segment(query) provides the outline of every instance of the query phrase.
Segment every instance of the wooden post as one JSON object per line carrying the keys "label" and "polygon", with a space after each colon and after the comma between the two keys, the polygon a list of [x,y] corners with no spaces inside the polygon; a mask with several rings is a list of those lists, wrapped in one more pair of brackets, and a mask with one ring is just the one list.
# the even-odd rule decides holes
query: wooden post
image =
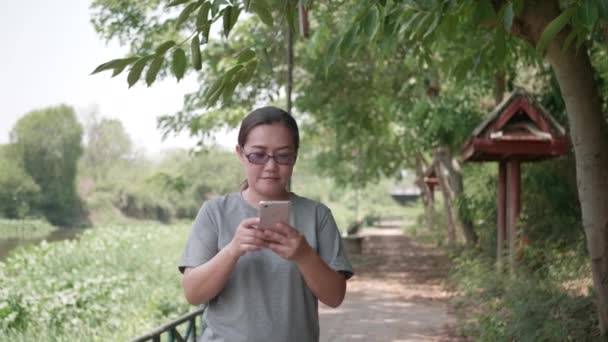
{"label": "wooden post", "polygon": [[506,188],[506,161],[499,161],[498,176],[497,201],[497,245],[496,264],[498,272],[502,272],[505,240],[505,224]]}
{"label": "wooden post", "polygon": [[428,186],[429,200],[427,211],[428,216],[427,221],[427,222],[429,226],[429,231],[433,231],[435,227],[436,223],[435,218],[436,218],[435,205],[434,191],[435,185],[434,183],[431,183],[426,186]]}
{"label": "wooden post", "polygon": [[519,216],[520,196],[520,160],[509,160],[507,163],[507,201],[506,220],[509,248],[509,260],[510,272],[513,274],[515,270],[516,256],[515,247],[517,236],[517,225]]}

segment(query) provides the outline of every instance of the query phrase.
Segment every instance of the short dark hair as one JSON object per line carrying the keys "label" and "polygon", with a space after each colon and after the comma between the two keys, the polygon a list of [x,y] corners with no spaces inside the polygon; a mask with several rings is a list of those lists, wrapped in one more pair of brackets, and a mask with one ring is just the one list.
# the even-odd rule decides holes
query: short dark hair
{"label": "short dark hair", "polygon": [[285,111],[279,108],[271,106],[266,106],[254,110],[243,119],[240,126],[238,137],[238,142],[239,146],[244,147],[249,133],[251,130],[259,125],[269,125],[277,122],[282,124],[290,130],[292,136],[296,152],[298,151],[299,145],[299,130],[296,122],[292,115]]}

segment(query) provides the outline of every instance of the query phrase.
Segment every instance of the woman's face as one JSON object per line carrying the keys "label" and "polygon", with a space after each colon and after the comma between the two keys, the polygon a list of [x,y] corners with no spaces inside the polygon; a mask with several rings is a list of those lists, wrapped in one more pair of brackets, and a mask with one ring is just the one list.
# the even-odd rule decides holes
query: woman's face
{"label": "woman's face", "polygon": [[[275,123],[271,124],[262,124],[255,127],[248,134],[244,147],[237,146],[237,153],[246,173],[249,189],[258,199],[278,199],[284,197],[287,193],[287,186],[292,174],[296,153],[292,136],[290,131],[286,126],[281,123]],[[257,165],[251,161],[261,163],[261,160],[267,158],[266,155],[276,156],[273,158],[269,158],[265,163]],[[280,163],[277,163],[277,158]]]}

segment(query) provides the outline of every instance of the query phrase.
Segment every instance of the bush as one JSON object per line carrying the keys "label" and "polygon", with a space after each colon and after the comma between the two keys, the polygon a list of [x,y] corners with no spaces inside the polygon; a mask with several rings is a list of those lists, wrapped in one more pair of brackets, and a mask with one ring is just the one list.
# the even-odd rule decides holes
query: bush
{"label": "bush", "polygon": [[129,340],[187,312],[191,306],[185,302],[175,259],[181,252],[189,228],[185,226],[140,225],[136,226],[110,226],[84,231],[79,240],[45,243],[32,247],[20,248],[10,255],[5,264],[0,263],[0,336],[7,341],[108,341]]}
{"label": "bush", "polygon": [[45,236],[57,228],[47,223],[49,222],[39,219],[35,220],[31,219],[28,220],[0,219],[0,238],[6,238],[31,239],[37,237]]}
{"label": "bush", "polygon": [[20,219],[34,214],[38,202],[40,198],[40,189],[30,176],[26,174],[24,170],[18,166],[16,161],[0,156],[0,216],[13,219]]}
{"label": "bush", "polygon": [[153,198],[145,194],[136,193],[121,191],[117,197],[115,204],[123,214],[129,217],[140,219],[156,220],[165,223],[169,223],[173,217],[173,209],[169,203],[160,199]]}
{"label": "bush", "polygon": [[[564,285],[566,279],[589,280],[590,274],[584,257],[573,257],[574,262],[563,263],[563,257],[554,259],[546,258],[548,262],[539,270],[531,272],[522,264],[516,276],[499,275],[495,270],[492,258],[486,257],[478,251],[455,252],[452,256],[453,267],[450,276],[451,282],[463,295],[454,299],[452,303],[459,317],[463,334],[481,341],[588,341],[597,340],[599,333],[592,294],[569,290]],[[547,254],[560,255],[557,250],[544,246]]]}

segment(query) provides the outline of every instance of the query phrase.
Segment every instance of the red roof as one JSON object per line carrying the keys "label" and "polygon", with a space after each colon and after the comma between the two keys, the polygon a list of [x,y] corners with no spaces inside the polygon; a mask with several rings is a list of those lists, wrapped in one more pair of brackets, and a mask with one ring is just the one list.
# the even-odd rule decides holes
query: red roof
{"label": "red roof", "polygon": [[545,159],[565,154],[570,146],[569,140],[562,126],[557,123],[540,105],[522,91],[517,90],[499,104],[473,132],[471,137],[466,142],[462,153],[464,161],[495,161],[509,159],[516,159],[525,161]]}

